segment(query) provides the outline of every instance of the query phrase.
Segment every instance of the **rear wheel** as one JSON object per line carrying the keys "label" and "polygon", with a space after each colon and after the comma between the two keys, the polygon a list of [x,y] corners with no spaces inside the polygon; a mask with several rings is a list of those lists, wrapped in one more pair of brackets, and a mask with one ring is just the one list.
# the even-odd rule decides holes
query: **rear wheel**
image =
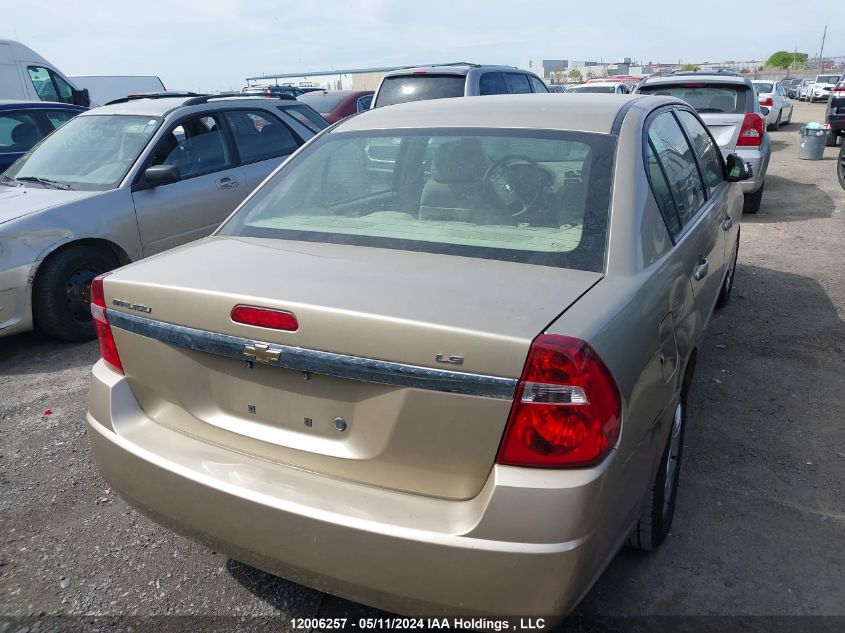
{"label": "rear wheel", "polygon": [[831,129],[826,140],[826,147],[835,147],[837,142],[838,132]]}
{"label": "rear wheel", "polygon": [[764,184],[755,192],[750,194],[746,194],[744,197],[743,213],[752,214],[756,214],[761,206]]}
{"label": "rear wheel", "polygon": [[791,124],[791,120],[793,113],[794,108],[792,106],[790,109],[788,118],[786,120],[783,125],[787,125]]}
{"label": "rear wheel", "polygon": [[90,288],[92,280],[99,274],[114,269],[118,263],[113,254],[106,249],[87,245],[80,245],[66,248],[48,257],[39,268],[33,287],[33,311],[36,324],[50,336],[67,341],[83,341],[93,339],[95,334],[90,312]]}
{"label": "rear wheel", "polygon": [[627,544],[635,549],[653,550],[663,542],[669,533],[674,515],[683,445],[686,415],[686,394],[687,388],[685,384],[675,409],[669,434],[653,485],[640,518],[629,536]]}
{"label": "rear wheel", "polygon": [[776,119],[775,123],[768,127],[772,131],[777,131],[779,128],[781,123],[781,119],[782,111],[779,111]]}

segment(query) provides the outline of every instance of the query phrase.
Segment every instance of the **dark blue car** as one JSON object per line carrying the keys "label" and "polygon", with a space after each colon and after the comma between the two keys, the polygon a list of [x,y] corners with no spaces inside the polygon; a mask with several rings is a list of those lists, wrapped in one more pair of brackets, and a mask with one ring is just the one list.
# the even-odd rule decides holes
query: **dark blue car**
{"label": "dark blue car", "polygon": [[45,136],[87,108],[71,104],[36,101],[20,101],[0,100],[0,174],[4,171]]}

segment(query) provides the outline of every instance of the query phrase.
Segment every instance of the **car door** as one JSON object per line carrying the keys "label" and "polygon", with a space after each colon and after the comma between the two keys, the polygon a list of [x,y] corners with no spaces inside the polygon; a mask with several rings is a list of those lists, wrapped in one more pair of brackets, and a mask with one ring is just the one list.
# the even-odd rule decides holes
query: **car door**
{"label": "car door", "polygon": [[179,170],[179,181],[151,187],[146,181],[142,170],[133,188],[132,194],[144,257],[209,235],[247,195],[247,187],[242,167],[236,164],[234,154],[224,130],[222,116],[218,113],[207,113],[184,118],[172,125],[158,140],[154,149],[146,160],[145,168],[156,165],[173,165]]}
{"label": "car door", "polygon": [[44,134],[35,112],[13,111],[0,111],[0,174],[43,138]]}
{"label": "car door", "polygon": [[684,260],[684,264],[692,285],[698,315],[703,327],[709,319],[721,288],[724,264],[725,238],[722,223],[725,218],[724,209],[718,203],[719,196],[708,198],[696,154],[672,109],[662,109],[647,122],[647,141],[664,176],[669,185],[672,207],[677,217],[677,230],[673,238]]}
{"label": "car door", "polygon": [[287,157],[301,145],[301,140],[297,138],[289,127],[275,115],[260,109],[235,109],[224,111],[224,117],[234,140],[238,160],[242,167],[246,186],[245,193],[250,192],[259,184]]}

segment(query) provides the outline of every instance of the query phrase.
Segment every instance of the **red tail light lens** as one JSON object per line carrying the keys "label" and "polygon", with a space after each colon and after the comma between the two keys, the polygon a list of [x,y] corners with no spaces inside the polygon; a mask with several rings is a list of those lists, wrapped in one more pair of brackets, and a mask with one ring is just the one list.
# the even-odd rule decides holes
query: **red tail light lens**
{"label": "red tail light lens", "polygon": [[540,335],[533,341],[523,372],[497,458],[498,463],[507,465],[552,468],[592,466],[602,461],[614,447],[619,436],[621,419],[621,402],[618,388],[609,370],[591,347],[579,339],[554,335]]}
{"label": "red tail light lens", "polygon": [[773,105],[773,98],[771,97],[767,97],[759,100],[759,104],[765,106],[772,107]]}
{"label": "red tail light lens", "polygon": [[298,322],[296,318],[292,313],[284,311],[243,305],[236,305],[231,312],[231,318],[233,322],[272,329],[288,331],[296,331],[298,328]]}
{"label": "red tail light lens", "polygon": [[123,374],[124,372],[110,325],[107,318],[103,284],[104,278],[112,273],[108,272],[95,278],[92,282],[90,290],[91,311],[102,359],[116,371]]}
{"label": "red tail light lens", "polygon": [[758,146],[762,144],[765,126],[765,120],[759,113],[751,112],[745,115],[740,131],[739,138],[737,144],[739,146]]}

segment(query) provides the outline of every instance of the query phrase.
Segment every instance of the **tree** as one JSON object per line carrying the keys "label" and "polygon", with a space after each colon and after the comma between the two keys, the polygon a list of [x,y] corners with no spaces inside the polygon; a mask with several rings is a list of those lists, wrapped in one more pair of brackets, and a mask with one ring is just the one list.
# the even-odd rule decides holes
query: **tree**
{"label": "tree", "polygon": [[688,64],[683,64],[681,68],[682,71],[699,71],[701,67],[696,64],[686,63]]}
{"label": "tree", "polygon": [[572,69],[568,74],[568,77],[571,81],[580,83],[583,79],[580,71],[576,69]]}
{"label": "tree", "polygon": [[790,68],[803,67],[808,59],[808,54],[806,53],[783,51],[777,51],[768,58],[766,65],[770,67],[782,68],[786,69]]}

